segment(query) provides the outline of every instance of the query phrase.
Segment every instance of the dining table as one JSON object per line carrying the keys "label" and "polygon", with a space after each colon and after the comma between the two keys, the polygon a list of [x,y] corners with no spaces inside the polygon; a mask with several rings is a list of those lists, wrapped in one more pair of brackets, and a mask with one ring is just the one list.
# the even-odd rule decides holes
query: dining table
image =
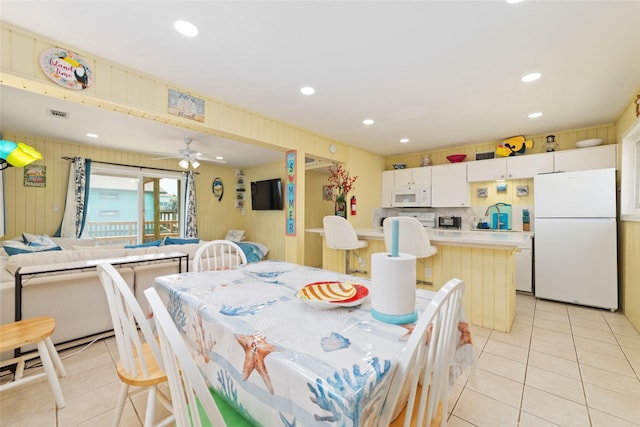
{"label": "dining table", "polygon": [[[375,319],[372,315],[369,295],[371,286],[369,279],[282,261],[265,260],[225,270],[189,272],[157,277],[153,284],[181,333],[209,386],[256,426],[376,426],[395,368],[415,324],[390,324]],[[450,382],[460,375],[469,375],[476,363],[471,336],[462,312],[458,324],[458,342],[453,365],[450,369]],[[416,288],[416,311],[421,312],[429,303],[436,292]]]}

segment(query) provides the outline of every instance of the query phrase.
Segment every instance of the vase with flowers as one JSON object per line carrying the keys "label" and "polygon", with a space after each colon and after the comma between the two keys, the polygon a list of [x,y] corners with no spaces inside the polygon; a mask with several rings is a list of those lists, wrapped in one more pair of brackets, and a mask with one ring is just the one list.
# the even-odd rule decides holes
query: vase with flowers
{"label": "vase with flowers", "polygon": [[345,218],[347,217],[347,195],[351,190],[355,189],[354,184],[358,177],[356,176],[351,177],[347,171],[340,165],[329,167],[330,174],[328,180],[329,182],[328,189],[332,192],[335,205],[335,215],[341,216]]}

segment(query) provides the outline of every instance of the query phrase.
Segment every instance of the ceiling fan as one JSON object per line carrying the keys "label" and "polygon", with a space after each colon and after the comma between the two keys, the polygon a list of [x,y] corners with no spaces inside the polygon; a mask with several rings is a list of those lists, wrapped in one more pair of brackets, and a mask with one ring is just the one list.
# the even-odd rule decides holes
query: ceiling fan
{"label": "ceiling fan", "polygon": [[204,157],[202,153],[197,151],[190,148],[190,144],[192,143],[192,138],[185,138],[184,141],[186,145],[186,148],[179,150],[179,154],[177,156],[156,158],[153,160],[170,159],[175,158],[180,160],[178,165],[184,169],[188,169],[190,164],[193,169],[197,169],[200,165],[200,161],[204,160],[219,163],[226,164],[226,161],[221,159],[211,159]]}

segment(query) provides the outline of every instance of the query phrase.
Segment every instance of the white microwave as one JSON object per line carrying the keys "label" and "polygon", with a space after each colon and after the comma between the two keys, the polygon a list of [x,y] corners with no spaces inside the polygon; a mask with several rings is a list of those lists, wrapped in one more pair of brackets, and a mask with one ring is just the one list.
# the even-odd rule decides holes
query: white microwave
{"label": "white microwave", "polygon": [[394,187],[392,194],[391,207],[431,207],[431,185],[408,185],[406,186],[398,186]]}

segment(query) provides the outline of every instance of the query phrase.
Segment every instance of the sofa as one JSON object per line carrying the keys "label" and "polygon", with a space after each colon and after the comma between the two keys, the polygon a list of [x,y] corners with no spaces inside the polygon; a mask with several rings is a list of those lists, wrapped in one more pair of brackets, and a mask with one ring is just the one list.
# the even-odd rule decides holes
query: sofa
{"label": "sofa", "polygon": [[[22,318],[46,315],[52,316],[56,322],[56,329],[52,339],[55,344],[72,342],[111,330],[112,326],[108,304],[95,268],[89,268],[57,273],[44,273],[37,275],[24,277],[22,292]],[[4,324],[15,321],[15,273],[20,268],[30,266],[66,263],[67,262],[104,260],[128,256],[174,252],[182,252],[188,255],[190,269],[194,253],[205,242],[131,248],[119,247],[96,247],[95,242],[53,238],[62,250],[41,251],[0,257],[0,322]],[[178,260],[161,260],[129,264],[117,267],[120,273],[131,288],[144,310],[148,307],[143,293],[146,288],[150,287],[157,276],[178,273]],[[0,360],[7,360],[11,355],[5,353],[0,356]],[[183,262],[182,271],[187,271]]]}

